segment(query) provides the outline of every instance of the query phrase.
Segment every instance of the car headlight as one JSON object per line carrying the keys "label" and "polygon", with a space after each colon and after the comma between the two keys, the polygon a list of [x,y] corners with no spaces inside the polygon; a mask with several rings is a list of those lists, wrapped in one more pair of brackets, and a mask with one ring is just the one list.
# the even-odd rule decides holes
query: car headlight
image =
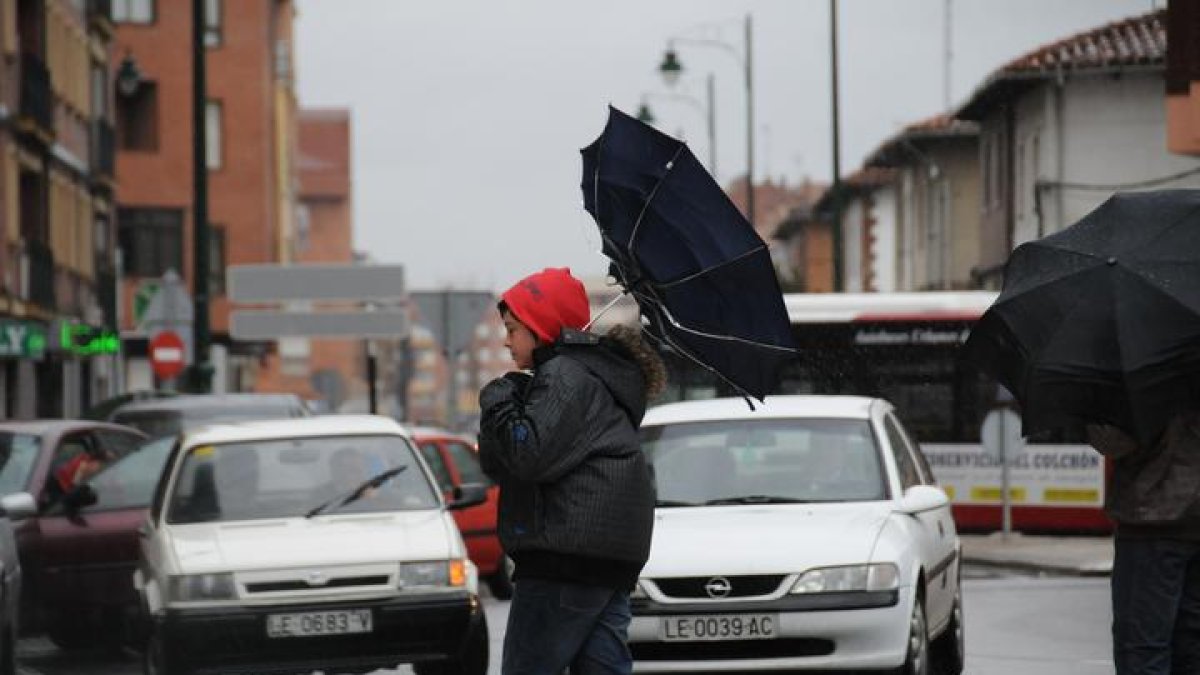
{"label": "car headlight", "polygon": [[464,586],[467,581],[467,571],[466,562],[461,559],[450,560],[401,563],[398,578],[398,587],[403,588],[448,586],[457,587]]}
{"label": "car headlight", "polygon": [[827,593],[832,592],[880,591],[897,589],[899,584],[899,572],[897,566],[891,563],[872,564],[819,568],[810,570],[801,575],[790,591],[794,594]]}
{"label": "car headlight", "polygon": [[170,597],[173,601],[182,602],[236,599],[236,591],[233,574],[229,573],[214,573],[210,574],[182,575],[171,577],[170,582]]}

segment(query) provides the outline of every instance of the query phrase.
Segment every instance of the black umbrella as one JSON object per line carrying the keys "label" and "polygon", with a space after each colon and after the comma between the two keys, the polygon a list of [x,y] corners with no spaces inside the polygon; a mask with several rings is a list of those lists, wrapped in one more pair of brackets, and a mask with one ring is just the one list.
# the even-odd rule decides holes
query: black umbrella
{"label": "black umbrella", "polygon": [[1061,232],[1018,246],[1006,265],[1003,292],[974,328],[966,344],[966,354],[1009,389],[1021,403],[1025,434],[1057,428],[1077,428],[1085,422],[1104,422],[1123,428],[1145,443],[1154,442],[1174,413],[1200,405],[1200,190],[1166,191],[1116,194],[1077,223]]}
{"label": "black umbrella", "polygon": [[775,387],[781,365],[796,356],[791,329],[767,246],[683,142],[676,140],[611,107],[601,138],[582,150],[584,205],[600,227],[604,254],[612,260],[611,274],[637,301],[649,333],[683,355],[716,373],[743,395],[761,399]]}

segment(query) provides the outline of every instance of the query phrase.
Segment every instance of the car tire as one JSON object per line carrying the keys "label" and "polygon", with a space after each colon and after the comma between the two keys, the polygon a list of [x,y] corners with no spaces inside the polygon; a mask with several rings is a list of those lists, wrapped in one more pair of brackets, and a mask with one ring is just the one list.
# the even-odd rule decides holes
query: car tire
{"label": "car tire", "polygon": [[11,624],[5,627],[0,647],[3,651],[0,654],[0,675],[16,675],[17,671],[16,660],[17,639],[15,627]]}
{"label": "car tire", "polygon": [[910,619],[905,660],[903,665],[896,671],[896,675],[930,675],[928,629],[923,601],[922,597],[918,595],[915,601]]}
{"label": "car tire", "polygon": [[511,575],[513,570],[513,563],[507,556],[503,556],[497,571],[487,578],[487,584],[494,597],[501,600],[508,600],[512,598],[513,592],[513,587],[511,579]]}
{"label": "car tire", "polygon": [[78,651],[93,647],[98,643],[97,630],[82,620],[57,616],[52,619],[46,630],[47,636],[53,644],[63,651]]}
{"label": "car tire", "polygon": [[936,675],[961,675],[965,666],[965,636],[962,603],[961,579],[957,586],[949,622],[945,630],[931,645],[931,656],[933,671]]}
{"label": "car tire", "polygon": [[412,665],[416,675],[487,675],[489,661],[489,638],[486,617],[481,611],[477,620],[473,622],[459,655],[443,661]]}

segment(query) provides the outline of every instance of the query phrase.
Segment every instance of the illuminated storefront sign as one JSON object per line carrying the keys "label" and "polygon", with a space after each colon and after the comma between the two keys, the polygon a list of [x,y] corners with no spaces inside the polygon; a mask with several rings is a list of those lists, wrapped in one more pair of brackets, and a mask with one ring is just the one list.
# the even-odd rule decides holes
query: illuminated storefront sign
{"label": "illuminated storefront sign", "polygon": [[0,357],[39,359],[43,356],[47,346],[47,335],[45,325],[37,322],[12,319],[0,319]]}

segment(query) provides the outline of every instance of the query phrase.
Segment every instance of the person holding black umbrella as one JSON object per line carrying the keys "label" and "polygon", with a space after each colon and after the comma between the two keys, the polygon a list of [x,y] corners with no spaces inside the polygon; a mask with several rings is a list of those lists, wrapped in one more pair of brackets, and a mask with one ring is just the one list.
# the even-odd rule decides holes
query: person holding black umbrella
{"label": "person holding black umbrella", "polygon": [[505,675],[558,674],[569,668],[571,673],[632,673],[632,658],[627,645],[627,630],[632,617],[628,598],[649,555],[655,496],[651,472],[640,447],[638,429],[648,401],[665,388],[665,367],[635,329],[617,327],[602,337],[583,331],[589,322],[589,304],[583,285],[563,267],[527,276],[503,294],[499,307],[507,332],[506,344],[519,370],[489,382],[480,392],[480,456],[484,471],[500,484],[499,535],[506,553],[514,561],[513,589],[501,668]]}
{"label": "person holding black umbrella", "polygon": [[1115,551],[1112,574],[1113,649],[1117,675],[1200,674],[1200,410],[1176,414],[1156,445],[1144,446],[1115,426],[1091,424],[1086,427],[1089,444],[1114,461],[1106,495],[1106,512],[1116,522]]}

